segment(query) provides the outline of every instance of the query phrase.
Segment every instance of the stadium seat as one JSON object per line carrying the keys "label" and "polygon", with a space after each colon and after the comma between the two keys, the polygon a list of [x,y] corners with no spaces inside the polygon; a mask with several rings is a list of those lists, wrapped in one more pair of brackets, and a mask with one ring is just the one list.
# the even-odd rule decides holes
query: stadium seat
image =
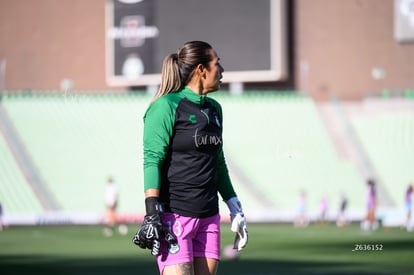
{"label": "stadium seat", "polygon": [[6,216],[11,213],[16,214],[23,214],[30,213],[37,214],[41,213],[43,209],[27,182],[10,150],[3,136],[0,133],[0,171],[1,169],[0,178],[0,201]]}
{"label": "stadium seat", "polygon": [[[55,198],[66,212],[104,212],[104,188],[107,176],[112,176],[120,190],[120,200],[119,211],[123,213],[144,213],[142,197],[142,145],[143,115],[152,98],[144,94],[96,95],[80,93],[64,94],[57,92],[44,95],[12,95],[4,97],[3,104],[45,181]],[[354,207],[362,208],[363,181],[352,163],[338,158],[321,121],[313,100],[303,95],[291,92],[277,93],[265,93],[256,91],[235,96],[224,93],[211,95],[223,105],[224,119],[224,149],[231,177],[248,215],[254,220],[273,219],[282,213],[294,214],[297,209],[298,193],[305,189],[308,195],[309,211],[315,213],[319,212],[319,202],[322,197],[328,195],[333,214],[338,210],[341,193],[347,193]],[[226,208],[221,201],[221,208]]]}
{"label": "stadium seat", "polygon": [[352,121],[353,126],[363,147],[374,166],[394,204],[400,208],[404,208],[404,193],[409,183],[414,181],[412,163],[414,163],[414,117],[412,112],[397,111],[374,113],[372,115],[361,117],[354,117]]}

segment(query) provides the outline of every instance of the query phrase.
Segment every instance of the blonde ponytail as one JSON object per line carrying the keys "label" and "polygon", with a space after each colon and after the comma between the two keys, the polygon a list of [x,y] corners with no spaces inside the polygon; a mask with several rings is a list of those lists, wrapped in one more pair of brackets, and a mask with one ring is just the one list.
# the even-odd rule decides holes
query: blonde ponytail
{"label": "blonde ponytail", "polygon": [[154,96],[153,101],[154,101],[163,95],[179,91],[182,87],[182,83],[179,71],[178,61],[178,57],[177,52],[169,55],[164,59],[162,69],[162,77],[160,87],[158,91]]}

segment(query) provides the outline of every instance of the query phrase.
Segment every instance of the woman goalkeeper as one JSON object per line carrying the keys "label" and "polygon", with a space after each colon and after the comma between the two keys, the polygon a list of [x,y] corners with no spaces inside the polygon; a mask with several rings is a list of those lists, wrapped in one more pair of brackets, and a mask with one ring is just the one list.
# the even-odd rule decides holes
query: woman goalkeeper
{"label": "woman goalkeeper", "polygon": [[216,274],[220,255],[220,220],[218,202],[218,192],[228,205],[232,222],[231,230],[236,232],[235,249],[241,250],[246,245],[248,236],[247,226],[243,211],[230,180],[223,153],[222,127],[223,123],[221,105],[206,94],[217,91],[220,87],[223,70],[216,52],[208,43],[200,41],[186,42],[178,52],[168,55],[164,60],[162,71],[162,81],[159,90],[144,117],[144,183],[146,215],[142,226],[134,237],[134,243],[143,248],[149,248],[157,258],[160,274]]}

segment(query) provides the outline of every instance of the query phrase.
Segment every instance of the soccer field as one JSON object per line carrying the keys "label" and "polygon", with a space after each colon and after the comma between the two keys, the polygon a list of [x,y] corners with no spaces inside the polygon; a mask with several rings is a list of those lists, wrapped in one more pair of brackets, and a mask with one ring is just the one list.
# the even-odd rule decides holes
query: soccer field
{"label": "soccer field", "polygon": [[[362,232],[357,224],[341,229],[331,225],[312,225],[306,228],[295,228],[289,224],[249,224],[249,244],[238,261],[221,260],[218,274],[410,274],[414,274],[414,234],[397,228],[381,229],[376,232]],[[12,227],[0,232],[0,266],[1,274],[150,274],[159,274],[154,259],[147,250],[143,250],[133,245],[130,239],[138,227],[130,225],[128,234],[124,236],[117,234],[111,237],[103,237],[101,226],[58,226]],[[222,224],[222,246],[232,243],[233,235],[228,228],[229,224]],[[374,248],[367,250],[352,251],[356,248],[363,249]]]}

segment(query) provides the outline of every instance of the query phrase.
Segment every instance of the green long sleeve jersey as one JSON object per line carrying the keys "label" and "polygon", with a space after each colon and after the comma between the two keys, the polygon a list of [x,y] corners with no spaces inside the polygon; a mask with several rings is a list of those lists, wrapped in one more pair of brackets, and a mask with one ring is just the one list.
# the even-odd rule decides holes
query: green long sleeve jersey
{"label": "green long sleeve jersey", "polygon": [[222,125],[222,110],[220,104],[213,99],[203,95],[199,95],[186,87],[178,92],[164,95],[151,104],[144,116],[144,189],[156,188],[160,190],[160,202],[164,204],[167,212],[172,212],[185,216],[202,218],[218,214],[218,192],[225,201],[236,195],[229,176],[223,152]]}

